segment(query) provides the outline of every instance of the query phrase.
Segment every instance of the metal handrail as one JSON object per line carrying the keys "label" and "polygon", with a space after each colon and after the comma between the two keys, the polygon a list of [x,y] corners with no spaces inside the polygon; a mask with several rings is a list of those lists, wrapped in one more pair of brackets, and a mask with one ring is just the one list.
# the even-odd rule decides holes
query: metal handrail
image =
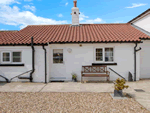
{"label": "metal handrail", "polygon": [[125,80],[127,80],[119,74],[111,68],[108,68],[112,71]]}
{"label": "metal handrail", "polygon": [[5,77],[1,75],[0,76],[0,77],[4,78],[8,84],[10,82],[9,79],[8,79]]}
{"label": "metal handrail", "polygon": [[21,77],[20,76],[25,74],[33,70],[28,70],[30,71],[25,72],[14,77],[10,79],[10,81],[15,78],[17,77]]}

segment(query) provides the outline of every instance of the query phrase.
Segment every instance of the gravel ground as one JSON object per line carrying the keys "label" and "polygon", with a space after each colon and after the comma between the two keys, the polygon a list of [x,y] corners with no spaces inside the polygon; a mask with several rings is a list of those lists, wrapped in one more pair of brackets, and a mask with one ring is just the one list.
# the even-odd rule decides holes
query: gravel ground
{"label": "gravel ground", "polygon": [[22,112],[22,113],[26,112],[35,113],[33,112],[44,113],[149,113],[149,111],[148,111],[135,101],[134,99],[130,98],[122,100],[113,100],[109,93],[41,93],[43,92],[37,93],[14,93],[10,92],[8,93],[4,93],[0,92],[0,113],[18,113]]}

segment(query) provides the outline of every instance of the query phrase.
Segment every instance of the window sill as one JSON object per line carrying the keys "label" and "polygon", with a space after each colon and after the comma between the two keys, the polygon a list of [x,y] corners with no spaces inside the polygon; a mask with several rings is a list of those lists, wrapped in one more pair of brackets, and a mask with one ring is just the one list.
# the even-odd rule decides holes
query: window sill
{"label": "window sill", "polygon": [[92,66],[97,65],[117,65],[117,63],[92,63]]}
{"label": "window sill", "polygon": [[13,66],[11,67],[18,66],[24,66],[24,64],[0,64],[0,66]]}

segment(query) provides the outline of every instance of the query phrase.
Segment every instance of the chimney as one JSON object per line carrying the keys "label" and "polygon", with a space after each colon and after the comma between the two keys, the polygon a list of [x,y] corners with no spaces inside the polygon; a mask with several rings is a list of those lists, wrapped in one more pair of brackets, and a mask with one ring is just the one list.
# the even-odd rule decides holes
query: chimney
{"label": "chimney", "polygon": [[79,14],[79,8],[77,8],[77,0],[72,1],[74,2],[74,7],[72,9],[72,14],[71,12],[72,16],[72,26],[79,26],[79,16],[80,12]]}
{"label": "chimney", "polygon": [[74,7],[77,7],[77,0],[72,1],[74,2]]}

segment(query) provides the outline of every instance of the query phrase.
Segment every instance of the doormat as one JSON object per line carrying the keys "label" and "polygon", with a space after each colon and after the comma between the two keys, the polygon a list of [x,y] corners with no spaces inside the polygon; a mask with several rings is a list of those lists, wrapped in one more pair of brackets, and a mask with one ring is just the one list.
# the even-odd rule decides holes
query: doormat
{"label": "doormat", "polygon": [[51,81],[49,82],[63,82],[65,81],[57,80],[53,80]]}
{"label": "doormat", "polygon": [[140,89],[133,89],[137,92],[146,92],[144,90]]}

